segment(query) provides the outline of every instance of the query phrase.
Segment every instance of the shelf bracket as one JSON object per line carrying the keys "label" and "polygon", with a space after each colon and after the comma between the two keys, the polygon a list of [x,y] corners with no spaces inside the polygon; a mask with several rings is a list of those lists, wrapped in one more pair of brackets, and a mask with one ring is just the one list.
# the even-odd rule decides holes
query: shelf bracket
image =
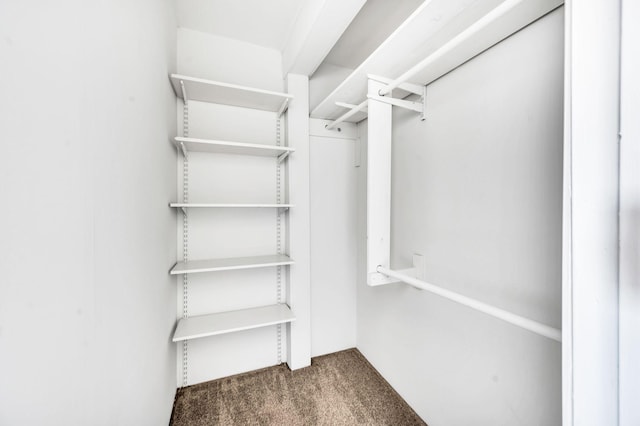
{"label": "shelf bracket", "polygon": [[185,104],[188,100],[185,86],[183,80],[180,80],[180,84],[183,97],[183,100]]}
{"label": "shelf bracket", "polygon": [[181,209],[184,215],[187,215],[187,208],[185,207],[181,207]]}
{"label": "shelf bracket", "polygon": [[183,142],[180,142],[180,147],[183,153],[184,157],[186,157],[188,156],[188,152],[186,148],[186,147]]}
{"label": "shelf bracket", "polygon": [[290,153],[290,151],[287,151],[282,154],[278,156],[278,164],[282,163],[289,155]]}
{"label": "shelf bracket", "polygon": [[426,110],[427,90],[427,86],[425,85],[423,86],[422,87],[422,109],[421,118],[420,116],[421,121],[425,121],[426,119]]}
{"label": "shelf bracket", "polygon": [[287,110],[289,101],[290,99],[286,97],[279,109],[277,115],[279,119],[286,110]]}

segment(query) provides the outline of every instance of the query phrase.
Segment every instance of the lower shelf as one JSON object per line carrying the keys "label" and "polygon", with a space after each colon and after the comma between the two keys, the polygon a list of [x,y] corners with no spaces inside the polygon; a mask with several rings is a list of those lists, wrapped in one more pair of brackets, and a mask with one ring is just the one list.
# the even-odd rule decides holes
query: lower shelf
{"label": "lower shelf", "polygon": [[244,269],[289,265],[294,263],[293,260],[286,255],[269,255],[265,256],[259,256],[221,259],[199,260],[184,262],[179,262],[174,266],[170,272],[171,275],[190,273],[222,271]]}
{"label": "lower shelf", "polygon": [[173,342],[177,342],[192,339],[217,335],[295,321],[295,317],[289,307],[285,304],[276,304],[267,306],[191,317],[180,319],[173,336]]}

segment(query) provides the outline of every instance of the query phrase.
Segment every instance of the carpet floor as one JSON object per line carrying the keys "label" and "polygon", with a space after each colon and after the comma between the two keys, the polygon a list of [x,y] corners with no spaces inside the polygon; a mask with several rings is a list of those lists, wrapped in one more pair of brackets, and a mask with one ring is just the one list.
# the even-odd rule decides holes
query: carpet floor
{"label": "carpet floor", "polygon": [[285,364],[191,386],[179,389],[176,396],[170,426],[243,425],[377,425],[427,425],[420,418],[355,348],[314,358],[310,367],[294,371],[289,370]]}

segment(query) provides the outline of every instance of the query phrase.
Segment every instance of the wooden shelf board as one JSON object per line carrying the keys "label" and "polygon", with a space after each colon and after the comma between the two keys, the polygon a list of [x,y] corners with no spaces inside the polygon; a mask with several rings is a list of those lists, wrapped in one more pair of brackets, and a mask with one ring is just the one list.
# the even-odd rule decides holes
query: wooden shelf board
{"label": "wooden shelf board", "polygon": [[254,308],[191,317],[179,320],[173,338],[173,342],[177,342],[186,340],[212,336],[273,325],[295,321],[295,317],[289,307],[285,303]]}
{"label": "wooden shelf board", "polygon": [[188,273],[210,272],[247,269],[287,265],[295,263],[288,255],[267,255],[265,256],[242,257],[218,259],[198,260],[186,262],[179,262],[173,267],[170,273],[173,275]]}
{"label": "wooden shelf board", "polygon": [[294,152],[293,148],[281,146],[256,144],[227,141],[202,139],[181,137],[175,137],[174,142],[179,148],[182,143],[187,151],[216,153],[246,155],[259,156],[276,157],[286,152]]}
{"label": "wooden shelf board", "polygon": [[294,96],[284,93],[276,92],[237,85],[176,74],[171,74],[170,79],[176,94],[179,98],[183,98],[183,94],[180,82],[183,82],[187,98],[190,100],[222,104],[276,112],[280,111],[284,104]]}

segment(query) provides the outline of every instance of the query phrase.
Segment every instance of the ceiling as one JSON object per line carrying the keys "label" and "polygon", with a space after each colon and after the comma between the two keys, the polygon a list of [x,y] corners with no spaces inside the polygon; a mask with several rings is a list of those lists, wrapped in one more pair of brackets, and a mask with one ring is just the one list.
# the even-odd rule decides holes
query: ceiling
{"label": "ceiling", "polygon": [[[298,16],[305,6],[321,0],[177,0],[178,26],[215,35],[234,39],[277,50],[283,51]],[[345,68],[355,68],[409,16],[425,0],[368,0],[326,57],[325,62]]]}
{"label": "ceiling", "polygon": [[398,26],[402,24],[424,0],[368,0],[327,56],[324,62],[346,68],[354,69],[364,61]]}
{"label": "ceiling", "polygon": [[177,18],[179,27],[186,28],[246,42],[282,51],[291,30],[300,11],[309,0],[177,0]]}

